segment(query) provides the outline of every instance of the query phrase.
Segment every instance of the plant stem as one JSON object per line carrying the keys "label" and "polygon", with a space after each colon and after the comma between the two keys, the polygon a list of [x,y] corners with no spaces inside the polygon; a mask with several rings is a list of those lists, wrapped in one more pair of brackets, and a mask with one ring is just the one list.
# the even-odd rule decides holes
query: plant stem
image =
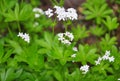
{"label": "plant stem", "polygon": [[8,30],[9,32],[11,37],[13,38],[13,35],[10,28],[8,26]]}
{"label": "plant stem", "polygon": [[54,36],[54,27],[52,27],[52,32]]}
{"label": "plant stem", "polygon": [[52,30],[54,36],[54,29],[56,25],[56,19],[55,19],[52,25]]}
{"label": "plant stem", "polygon": [[67,31],[67,26],[65,26],[65,31]]}
{"label": "plant stem", "polygon": [[65,27],[64,26],[65,29],[65,33],[67,30],[67,26],[66,21],[64,22],[63,23]]}
{"label": "plant stem", "polygon": [[21,32],[20,24],[21,23],[17,22],[19,32]]}

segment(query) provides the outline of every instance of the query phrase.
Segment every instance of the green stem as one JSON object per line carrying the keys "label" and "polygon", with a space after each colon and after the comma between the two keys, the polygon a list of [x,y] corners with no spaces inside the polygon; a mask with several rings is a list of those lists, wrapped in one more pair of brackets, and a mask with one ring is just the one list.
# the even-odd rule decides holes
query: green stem
{"label": "green stem", "polygon": [[18,21],[17,24],[19,32],[21,32],[20,23]]}
{"label": "green stem", "polygon": [[54,36],[54,28],[56,25],[56,19],[55,19],[52,25],[52,30]]}
{"label": "green stem", "polygon": [[65,33],[67,30],[67,25],[66,21],[64,22],[63,23],[65,27]]}
{"label": "green stem", "polygon": [[65,26],[65,33],[67,30],[67,26]]}
{"label": "green stem", "polygon": [[10,28],[8,26],[8,30],[9,32],[11,37],[13,38],[13,35]]}
{"label": "green stem", "polygon": [[54,36],[54,27],[52,27],[52,30]]}

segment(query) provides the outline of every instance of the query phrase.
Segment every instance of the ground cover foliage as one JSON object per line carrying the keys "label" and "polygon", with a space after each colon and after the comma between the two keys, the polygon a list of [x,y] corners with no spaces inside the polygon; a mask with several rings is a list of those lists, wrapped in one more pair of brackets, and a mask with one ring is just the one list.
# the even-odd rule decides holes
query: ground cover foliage
{"label": "ground cover foliage", "polygon": [[[73,2],[70,0],[0,0],[0,81],[119,81],[120,79],[120,20],[120,0],[79,0],[74,0]],[[69,2],[75,4],[68,4]]]}

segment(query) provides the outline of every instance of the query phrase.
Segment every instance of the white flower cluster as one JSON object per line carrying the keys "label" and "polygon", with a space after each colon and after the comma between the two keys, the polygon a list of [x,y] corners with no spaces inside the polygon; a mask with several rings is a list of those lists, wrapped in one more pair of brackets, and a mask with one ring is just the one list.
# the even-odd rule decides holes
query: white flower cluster
{"label": "white flower cluster", "polygon": [[[76,52],[78,51],[77,47],[73,47],[73,51]],[[75,53],[70,56],[73,58],[75,58],[76,57],[76,53]],[[74,60],[71,62],[76,62]]]}
{"label": "white flower cluster", "polygon": [[99,57],[97,61],[95,61],[96,65],[101,64],[99,63],[103,60],[109,60],[109,62],[114,62],[114,58],[115,60],[114,56],[111,56],[110,58],[110,51],[106,51],[104,56],[100,57]]}
{"label": "white flower cluster", "polygon": [[18,32],[20,33],[16,36],[23,38],[21,39],[25,39],[23,40],[26,41],[28,44],[30,42],[30,38],[29,34],[24,33],[24,35],[22,32]]}
{"label": "white flower cluster", "polygon": [[53,16],[53,12],[52,14],[53,10],[49,8],[46,12],[45,10],[45,14],[49,17]]}
{"label": "white flower cluster", "polygon": [[[54,6],[55,10],[55,12],[54,13],[57,14],[57,17],[59,21],[64,20],[62,21],[69,20],[77,20],[78,18],[78,16],[76,10],[73,8],[68,8],[66,11],[64,7]],[[49,8],[46,12],[45,10],[45,14],[49,17],[53,16],[53,11],[53,10]]]}
{"label": "white flower cluster", "polygon": [[[73,51],[77,52],[78,51],[77,47],[73,47]],[[76,54],[72,54],[71,57],[74,58],[76,57]]]}
{"label": "white flower cluster", "polygon": [[96,62],[95,60],[96,65],[101,64],[99,63],[103,60],[102,59],[100,56]]}
{"label": "white flower cluster", "polygon": [[45,13],[44,12],[42,9],[38,8],[34,8],[33,11],[35,14],[35,18],[38,18]]}
{"label": "white flower cluster", "polygon": [[59,37],[58,40],[59,40],[64,44],[70,45],[72,40],[74,39],[74,37],[72,33],[68,32],[64,33],[59,33],[58,36]]}
{"label": "white flower cluster", "polygon": [[80,69],[84,75],[85,74],[89,71],[89,65],[84,65],[80,67]]}

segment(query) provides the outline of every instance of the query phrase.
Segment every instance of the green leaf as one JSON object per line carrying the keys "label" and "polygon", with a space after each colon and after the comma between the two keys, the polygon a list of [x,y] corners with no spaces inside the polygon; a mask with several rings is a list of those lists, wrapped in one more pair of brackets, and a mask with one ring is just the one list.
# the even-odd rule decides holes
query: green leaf
{"label": "green leaf", "polygon": [[5,54],[3,58],[2,56],[2,60],[0,61],[5,62],[10,58],[11,54],[12,56],[13,50],[11,49],[9,50],[8,50],[6,54]]}
{"label": "green leaf", "polygon": [[14,12],[16,20],[19,21],[19,10],[20,12],[19,8],[19,4],[16,4]]}
{"label": "green leaf", "polygon": [[115,77],[110,75],[110,76],[107,77],[105,81],[116,81]]}
{"label": "green leaf", "polygon": [[58,71],[54,71],[54,75],[57,80],[58,81],[63,81],[63,79],[61,75]]}
{"label": "green leaf", "polygon": [[4,15],[6,19],[5,18],[5,22],[9,22],[16,21],[16,22],[20,21],[18,22],[23,21],[27,21],[29,18],[30,20],[35,17],[34,16],[33,14],[31,5],[25,4],[27,5],[23,5],[22,9],[21,9],[19,4],[17,2],[14,9],[15,10],[9,9],[8,8],[8,12],[3,14]]}
{"label": "green leaf", "polygon": [[5,71],[4,69],[3,72],[1,74],[1,81],[11,81],[15,80],[16,76],[15,78],[14,69],[13,68],[9,68]]}
{"label": "green leaf", "polygon": [[3,13],[9,9],[13,8],[13,7],[17,2],[17,0],[11,0],[13,1],[7,0],[0,0],[0,11]]}
{"label": "green leaf", "polygon": [[116,39],[117,41],[116,37],[110,37],[110,35],[108,34],[106,34],[104,39],[103,37],[100,43],[100,49],[101,47],[102,51],[106,51],[106,49],[109,50],[112,46],[117,44]]}
{"label": "green leaf", "polygon": [[83,5],[84,10],[83,13],[86,17],[86,20],[89,20],[94,19],[97,24],[101,24],[103,19],[107,16],[111,14],[113,12],[112,9],[109,9],[107,4],[106,4],[105,0],[100,1],[92,0],[92,4],[90,0],[87,0]]}
{"label": "green leaf", "polygon": [[94,64],[94,60],[96,59],[97,55],[96,53],[97,49],[87,45],[83,46],[84,45],[79,45],[79,51],[77,52],[76,61],[80,61],[82,64],[86,64],[88,62],[92,64]]}
{"label": "green leaf", "polygon": [[104,35],[106,31],[104,31],[106,30],[102,27],[95,26],[97,27],[92,27],[90,28],[90,32],[94,35],[99,37],[103,35],[103,33]]}
{"label": "green leaf", "polygon": [[9,12],[4,14],[4,15],[6,19],[5,18],[5,22],[8,22],[17,21],[17,20],[14,13],[10,8],[8,11]]}
{"label": "green leaf", "polygon": [[59,59],[61,65],[65,65],[67,61],[65,58],[61,58],[63,59]]}
{"label": "green leaf", "polygon": [[9,40],[6,41],[11,45],[11,47],[15,48],[14,49],[14,53],[21,54],[22,50],[21,46],[15,41]]}
{"label": "green leaf", "polygon": [[115,29],[117,29],[117,28],[119,24],[118,22],[117,24],[117,18],[116,17],[112,18],[109,16],[106,17],[106,22],[104,19],[103,22],[110,32],[111,31]]}
{"label": "green leaf", "polygon": [[2,58],[4,54],[3,43],[2,45],[0,41],[0,64],[2,60]]}
{"label": "green leaf", "polygon": [[74,36],[74,40],[77,41],[80,39],[81,39],[85,38],[89,36],[89,31],[85,29],[87,28],[84,26],[83,27],[77,26],[77,28],[73,27],[72,29]]}
{"label": "green leaf", "polygon": [[25,5],[24,5],[19,14],[19,20],[21,21],[25,21],[31,18],[32,17],[34,17],[34,15],[32,11],[32,6],[28,4],[27,4]]}

